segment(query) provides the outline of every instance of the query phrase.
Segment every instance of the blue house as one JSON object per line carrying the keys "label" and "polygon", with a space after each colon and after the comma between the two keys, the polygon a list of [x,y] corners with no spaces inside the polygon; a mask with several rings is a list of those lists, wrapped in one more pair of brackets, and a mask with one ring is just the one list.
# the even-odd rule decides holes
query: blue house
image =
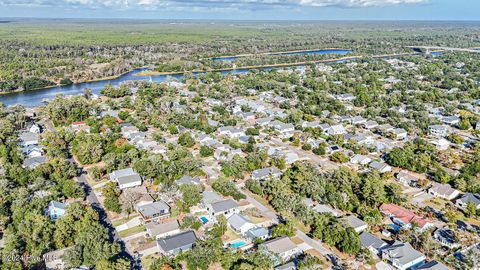
{"label": "blue house", "polygon": [[62,202],[51,201],[48,205],[47,209],[45,210],[45,214],[49,216],[50,216],[51,220],[54,221],[58,218],[59,218],[65,215],[66,211],[67,204],[61,203]]}

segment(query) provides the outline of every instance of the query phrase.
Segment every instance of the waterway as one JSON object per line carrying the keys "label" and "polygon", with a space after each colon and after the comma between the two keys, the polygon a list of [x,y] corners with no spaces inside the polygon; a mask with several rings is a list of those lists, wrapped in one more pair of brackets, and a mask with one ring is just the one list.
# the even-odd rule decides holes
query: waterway
{"label": "waterway", "polygon": [[[158,75],[148,76],[143,76],[135,75],[141,72],[147,70],[147,68],[139,68],[113,79],[100,80],[91,82],[79,83],[64,86],[60,86],[30,91],[16,92],[0,95],[0,102],[7,106],[19,104],[28,107],[33,107],[42,105],[47,100],[53,100],[57,94],[62,94],[68,96],[82,95],[87,87],[91,89],[93,93],[99,95],[101,90],[106,84],[110,84],[114,86],[118,86],[123,83],[134,80],[137,81],[149,81],[158,83],[168,81],[174,79],[181,79],[183,74]],[[243,74],[247,73],[252,69],[248,68],[221,71],[222,75],[233,74]],[[418,53],[410,53],[393,56],[373,56],[373,57],[386,59],[391,58],[410,55],[410,56],[419,55]],[[324,64],[338,63],[348,61],[345,59],[324,62]],[[257,69],[270,70],[275,67],[263,67],[261,68],[254,68]],[[301,67],[304,65],[292,64],[290,68]],[[353,57],[347,60],[352,62],[358,58]],[[193,75],[197,75],[203,72],[198,72]]]}

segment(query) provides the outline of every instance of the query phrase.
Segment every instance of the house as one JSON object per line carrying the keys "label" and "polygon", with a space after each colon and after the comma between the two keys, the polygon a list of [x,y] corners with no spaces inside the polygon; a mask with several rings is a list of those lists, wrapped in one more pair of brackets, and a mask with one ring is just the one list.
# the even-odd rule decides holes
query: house
{"label": "house", "polygon": [[380,125],[376,127],[377,131],[383,134],[387,133],[395,129],[392,125],[388,124],[383,124],[381,125]]}
{"label": "house", "polygon": [[440,228],[442,229],[438,229],[434,232],[433,237],[444,246],[449,247],[447,248],[453,249],[459,247],[460,247],[460,243],[457,242],[457,238],[454,231],[452,229],[446,228]]}
{"label": "house", "polygon": [[36,145],[29,145],[22,148],[22,153],[28,156],[29,157],[39,157],[43,155],[44,151],[43,152],[43,147]]}
{"label": "house", "polygon": [[449,268],[443,264],[435,260],[434,260],[420,266],[415,269],[418,270],[450,270],[450,268]]}
{"label": "house", "polygon": [[412,211],[396,205],[392,204],[382,204],[379,209],[382,214],[387,216],[391,218],[394,223],[406,229],[411,228],[414,223],[418,228],[422,230],[427,229],[434,226],[429,220],[423,217],[419,216]]}
{"label": "house", "polygon": [[382,250],[382,258],[386,260],[392,264],[395,268],[401,270],[405,270],[416,266],[421,264],[425,261],[426,257],[420,252],[416,250],[408,243],[404,243],[399,241],[395,241],[391,246],[387,247]]}
{"label": "house", "polygon": [[448,184],[444,184],[436,183],[434,182],[427,192],[431,194],[431,195],[449,200],[453,200],[454,199],[460,195],[460,193],[458,190],[454,189]]}
{"label": "house", "polygon": [[50,201],[46,210],[45,209],[45,214],[49,216],[50,216],[51,220],[53,221],[64,216],[66,212],[67,204],[55,201]]}
{"label": "house", "polygon": [[350,215],[343,218],[342,219],[343,221],[351,227],[358,233],[360,233],[364,231],[368,228],[368,224],[364,221],[352,215]]}
{"label": "house", "polygon": [[263,182],[264,180],[278,178],[282,176],[282,171],[277,168],[273,166],[271,167],[254,170],[252,173],[252,180]]}
{"label": "house", "polygon": [[442,123],[453,126],[458,125],[459,121],[460,123],[460,118],[457,116],[445,116],[440,119]]}
{"label": "house", "polygon": [[333,216],[338,217],[339,215],[339,213],[333,209],[333,208],[328,205],[324,204],[318,204],[312,209],[314,210],[318,213],[323,214],[325,213],[333,215]]}
{"label": "house", "polygon": [[34,145],[38,145],[39,143],[39,134],[30,132],[24,132],[19,135],[19,137],[21,146],[26,147],[24,146]]}
{"label": "house", "polygon": [[260,239],[265,240],[269,238],[269,230],[263,227],[256,227],[246,232],[245,236],[253,240],[256,239]]}
{"label": "house", "polygon": [[369,130],[378,127],[378,123],[376,121],[372,120],[369,120],[367,121],[361,125],[364,128]]}
{"label": "house", "polygon": [[336,99],[342,102],[352,101],[356,99],[356,97],[352,94],[340,94],[335,96]]}
{"label": "house", "polygon": [[397,128],[392,130],[388,133],[392,134],[393,138],[391,139],[402,140],[403,140],[407,138],[408,134],[406,130],[402,128]]}
{"label": "house", "polygon": [[303,129],[304,128],[316,128],[320,127],[321,123],[318,121],[311,122],[305,121],[304,122],[303,121],[301,125]]}
{"label": "house", "polygon": [[152,203],[140,206],[137,210],[141,216],[142,218],[142,222],[146,224],[150,222],[155,221],[155,222],[159,220],[164,219],[170,216],[170,207],[165,202],[161,201],[157,201]]}
{"label": "house", "polygon": [[451,143],[447,140],[443,138],[437,138],[435,139],[429,140],[429,142],[436,146],[437,149],[440,150],[447,150],[450,146]]}
{"label": "house", "polygon": [[477,210],[480,209],[480,195],[475,193],[464,193],[458,200],[457,198],[456,204],[459,208],[464,209],[467,207],[468,203],[472,203],[476,208]]}
{"label": "house", "polygon": [[347,134],[347,132],[343,125],[339,124],[338,125],[334,125],[327,128],[325,131],[326,134],[331,136],[336,135],[342,135]]}
{"label": "house", "polygon": [[[91,129],[89,125],[87,125],[85,121],[79,121],[77,122],[73,122],[71,125],[71,129],[76,133],[81,131],[85,131],[86,133],[90,133],[90,129]],[[123,127],[122,130],[123,132]]]}
{"label": "house", "polygon": [[65,269],[67,268],[67,264],[63,259],[64,256],[67,251],[72,249],[72,247],[69,247],[61,249],[52,251],[44,254],[42,257],[44,259],[45,267],[46,270],[54,270]]}
{"label": "house", "polygon": [[427,127],[431,135],[438,137],[443,137],[448,136],[451,132],[451,130],[449,126],[443,125],[431,125]]}
{"label": "house", "polygon": [[181,251],[187,251],[191,249],[194,245],[197,239],[196,234],[192,231],[187,231],[174,235],[158,239],[157,242],[157,246],[161,254],[165,256],[170,256],[178,254]]}
{"label": "house", "polygon": [[378,256],[380,256],[383,248],[387,247],[388,245],[386,242],[381,239],[378,238],[372,234],[368,232],[362,232],[364,233],[360,234],[360,239],[362,246],[368,249],[374,254]]}
{"label": "house", "polygon": [[201,182],[199,177],[184,176],[179,179],[175,181],[175,184],[180,185],[178,186],[185,184],[201,185]]}
{"label": "house", "polygon": [[41,128],[40,126],[35,123],[33,123],[26,129],[31,133],[40,134],[42,129]]}
{"label": "house", "polygon": [[28,158],[23,161],[22,166],[23,168],[32,169],[33,169],[45,163],[47,159],[47,157],[45,156],[40,156],[38,157],[34,157]]}
{"label": "house", "polygon": [[301,249],[297,247],[298,246],[287,237],[285,236],[282,237],[279,237],[260,244],[261,245],[259,246],[264,248],[270,252],[280,257],[283,261],[287,261],[293,258],[302,253]]}
{"label": "house", "polygon": [[403,170],[398,173],[397,172],[396,178],[399,182],[406,186],[408,186],[415,185],[415,184],[419,179],[419,178],[405,170]]}
{"label": "house", "polygon": [[392,168],[387,164],[384,162],[380,162],[374,161],[369,164],[369,168],[377,170],[381,173],[383,173],[390,172]]}
{"label": "house", "polygon": [[368,157],[363,155],[357,154],[350,159],[350,162],[353,164],[358,164],[364,166],[365,166],[371,162],[372,160]]}
{"label": "house", "polygon": [[290,262],[289,262],[285,264],[280,265],[275,267],[274,270],[296,270],[298,269],[295,264],[296,263],[292,261]]}
{"label": "house", "polygon": [[140,176],[131,168],[127,168],[125,169],[113,171],[110,175],[110,180],[118,183],[120,189],[130,188],[132,187],[139,186],[142,184],[142,180]]}
{"label": "house", "polygon": [[251,220],[243,215],[234,213],[227,220],[228,225],[236,232],[242,235],[246,234],[246,232],[256,227],[256,225],[251,222]]}
{"label": "house", "polygon": [[146,237],[152,238],[155,239],[164,238],[170,236],[175,235],[181,232],[179,225],[177,220],[167,221],[169,222],[160,223],[152,222],[148,223],[145,225]]}
{"label": "house", "polygon": [[350,123],[353,125],[360,125],[366,123],[367,120],[361,116],[355,116],[350,119]]}
{"label": "house", "polygon": [[235,200],[231,199],[226,199],[228,200],[224,200],[216,202],[215,202],[209,205],[206,210],[207,210],[211,218],[213,219],[222,214],[227,218],[236,213],[238,214],[239,212],[239,206],[237,202]]}

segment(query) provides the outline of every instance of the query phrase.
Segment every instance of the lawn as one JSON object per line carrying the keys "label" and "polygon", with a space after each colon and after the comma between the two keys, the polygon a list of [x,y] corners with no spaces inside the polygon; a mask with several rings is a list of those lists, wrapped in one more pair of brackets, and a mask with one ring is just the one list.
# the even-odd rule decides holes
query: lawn
{"label": "lawn", "polygon": [[126,230],[122,231],[118,233],[120,237],[124,237],[135,234],[141,232],[145,230],[145,227],[142,225],[138,225],[140,226],[133,227]]}
{"label": "lawn", "polygon": [[123,224],[128,221],[138,216],[138,214],[134,214],[136,215],[131,215],[127,218],[123,218],[116,220],[112,221],[112,225],[115,227],[116,227]]}
{"label": "lawn", "polygon": [[229,228],[228,227],[224,235],[223,234],[223,238],[224,242],[230,242],[232,241],[240,238],[241,237],[234,232],[234,231]]}

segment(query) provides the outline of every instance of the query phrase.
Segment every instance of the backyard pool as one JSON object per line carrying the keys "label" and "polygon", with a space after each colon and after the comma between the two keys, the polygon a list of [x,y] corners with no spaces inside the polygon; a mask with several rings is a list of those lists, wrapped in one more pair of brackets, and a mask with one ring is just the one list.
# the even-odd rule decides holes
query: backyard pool
{"label": "backyard pool", "polygon": [[203,216],[201,217],[200,218],[201,222],[205,224],[206,222],[207,224],[209,220],[205,217]]}
{"label": "backyard pool", "polygon": [[235,248],[239,248],[246,245],[246,242],[242,241],[238,241],[236,242],[228,244],[231,245],[229,246]]}

